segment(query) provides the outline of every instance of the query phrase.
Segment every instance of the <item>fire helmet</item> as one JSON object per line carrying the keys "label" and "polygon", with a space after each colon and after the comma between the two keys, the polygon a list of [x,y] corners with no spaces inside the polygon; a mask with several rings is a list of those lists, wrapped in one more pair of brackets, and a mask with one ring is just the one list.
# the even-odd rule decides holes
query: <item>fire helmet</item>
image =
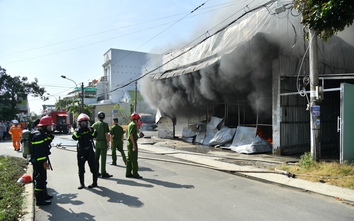
{"label": "fire helmet", "polygon": [[32,178],[29,174],[25,174],[19,178],[17,182],[22,182],[20,183],[26,184],[32,182]]}
{"label": "fire helmet", "polygon": [[82,113],[78,116],[77,120],[78,122],[83,121],[89,121],[90,120],[89,116],[84,113]]}
{"label": "fire helmet", "polygon": [[49,116],[45,116],[41,118],[38,125],[36,126],[49,126],[53,125],[53,122],[51,117]]}
{"label": "fire helmet", "polygon": [[140,119],[140,115],[137,113],[133,113],[130,117],[130,119],[134,121],[135,120],[136,120]]}
{"label": "fire helmet", "polygon": [[101,119],[105,119],[105,113],[101,111],[99,112],[98,113],[98,118]]}

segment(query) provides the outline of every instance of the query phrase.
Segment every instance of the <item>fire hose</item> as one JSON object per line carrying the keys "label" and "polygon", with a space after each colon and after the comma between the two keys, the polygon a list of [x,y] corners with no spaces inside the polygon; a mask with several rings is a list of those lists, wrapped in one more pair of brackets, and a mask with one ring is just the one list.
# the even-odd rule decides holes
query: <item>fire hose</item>
{"label": "fire hose", "polygon": [[[185,165],[194,166],[202,168],[211,169],[222,172],[233,173],[231,174],[239,175],[243,173],[268,173],[279,174],[283,174],[290,178],[295,178],[295,174],[293,174],[289,172],[276,169],[273,171],[258,170],[253,171],[247,170],[234,170],[222,169],[215,167],[203,164],[193,162],[189,162],[178,160],[162,159],[158,158],[148,157],[139,156],[139,159],[149,160],[165,162],[181,164]],[[67,148],[61,143],[60,143],[55,146],[59,149],[61,149],[69,151],[76,152],[76,149],[72,149],[72,150]],[[153,154],[163,155],[167,155],[168,153],[158,154],[160,153],[155,153]],[[145,151],[141,151],[140,149],[140,152],[150,153],[152,152]],[[176,154],[176,152],[172,152],[174,153],[169,153],[170,154]],[[73,146],[77,146],[75,145],[70,145]],[[195,153],[191,153],[189,154],[193,154]]]}

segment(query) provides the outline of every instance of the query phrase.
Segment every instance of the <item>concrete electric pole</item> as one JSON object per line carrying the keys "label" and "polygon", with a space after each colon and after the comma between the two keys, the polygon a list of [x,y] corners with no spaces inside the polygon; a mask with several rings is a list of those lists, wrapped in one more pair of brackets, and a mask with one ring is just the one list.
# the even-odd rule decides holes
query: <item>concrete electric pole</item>
{"label": "concrete electric pole", "polygon": [[81,113],[84,113],[84,84],[82,81],[81,88]]}
{"label": "concrete electric pole", "polygon": [[317,33],[313,30],[310,29],[309,38],[310,39],[309,46],[309,60],[310,82],[310,134],[311,153],[314,160],[319,161],[321,153],[321,135],[320,131],[321,127],[320,114],[320,104],[319,104],[322,99],[321,87],[319,86],[318,65],[318,60],[317,37]]}
{"label": "concrete electric pole", "polygon": [[138,94],[137,85],[137,80],[135,83],[135,90],[134,105],[134,112],[138,111],[137,110],[137,99],[138,97],[137,92]]}

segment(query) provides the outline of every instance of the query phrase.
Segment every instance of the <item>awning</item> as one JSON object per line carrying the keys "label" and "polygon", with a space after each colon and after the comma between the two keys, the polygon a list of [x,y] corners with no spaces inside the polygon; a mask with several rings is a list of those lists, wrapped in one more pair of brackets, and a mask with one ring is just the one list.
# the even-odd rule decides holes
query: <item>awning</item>
{"label": "awning", "polygon": [[270,1],[262,6],[257,7],[257,10],[253,13],[248,14],[244,17],[233,24],[205,39],[201,42],[194,46],[177,50],[163,56],[162,61],[164,65],[162,71],[159,73],[152,73],[152,78],[157,79],[169,78],[191,73],[195,72],[214,65],[221,59],[223,55],[229,54],[234,51],[239,47],[244,47],[245,44],[249,47],[251,39],[259,33],[271,33],[274,28],[277,24],[278,19],[275,15],[270,15],[268,11],[274,11],[276,4],[271,5],[268,7],[263,7],[264,5],[272,3],[274,1]]}
{"label": "awning", "polygon": [[69,116],[67,114],[63,113],[59,113],[56,115],[60,116],[65,117]]}

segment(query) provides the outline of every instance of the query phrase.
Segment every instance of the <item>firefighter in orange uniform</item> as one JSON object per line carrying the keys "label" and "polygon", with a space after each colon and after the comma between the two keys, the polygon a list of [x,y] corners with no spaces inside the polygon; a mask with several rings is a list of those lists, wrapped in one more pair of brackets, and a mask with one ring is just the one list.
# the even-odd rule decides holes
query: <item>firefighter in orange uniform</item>
{"label": "firefighter in orange uniform", "polygon": [[13,120],[13,123],[14,125],[10,127],[9,132],[9,134],[11,134],[13,145],[15,151],[20,151],[20,142],[22,134],[22,129],[17,120]]}

